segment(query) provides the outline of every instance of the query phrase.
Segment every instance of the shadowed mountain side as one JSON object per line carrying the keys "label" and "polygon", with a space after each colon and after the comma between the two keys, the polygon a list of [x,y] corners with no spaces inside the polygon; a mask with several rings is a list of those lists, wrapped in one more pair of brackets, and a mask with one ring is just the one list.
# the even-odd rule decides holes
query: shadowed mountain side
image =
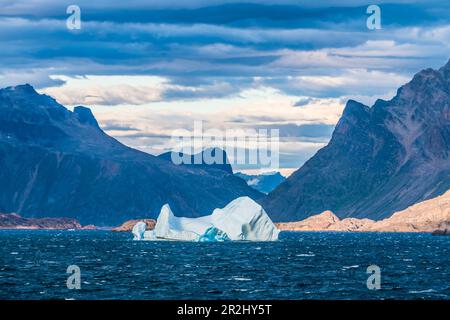
{"label": "shadowed mountain side", "polygon": [[180,152],[168,152],[158,155],[159,158],[167,160],[179,165],[195,167],[196,168],[202,168],[215,169],[222,170],[230,174],[234,173],[227,157],[226,152],[219,148],[208,148],[201,152],[193,155],[188,154],[184,154]]}
{"label": "shadowed mountain side", "polygon": [[341,218],[348,217],[369,218],[375,220],[383,219],[418,202],[438,196],[450,188],[450,62],[439,70],[427,69],[420,72],[407,84],[401,87],[391,101],[378,100],[371,108],[355,101],[349,101],[328,145],[319,151],[297,171],[264,199],[263,204],[265,208],[275,221],[299,221],[318,212],[330,210]]}
{"label": "shadowed mountain side", "polygon": [[112,226],[131,219],[143,217],[155,218],[164,203],[169,203],[177,215],[191,217],[209,214],[213,209],[224,206],[236,197],[249,196],[256,200],[263,195],[248,186],[243,180],[226,171],[207,167],[177,166],[168,161],[125,146],[103,132],[89,109],[84,107],[76,107],[72,113],[49,96],[38,94],[29,84],[0,90],[0,182],[0,212],[18,212],[25,217],[56,217],[63,216],[77,219],[83,224],[94,224],[100,226]]}
{"label": "shadowed mountain side", "polygon": [[250,175],[239,172],[238,171],[235,175],[245,180],[249,186],[263,193],[267,194],[274,190],[281,183],[287,179],[278,172],[273,172],[255,175]]}

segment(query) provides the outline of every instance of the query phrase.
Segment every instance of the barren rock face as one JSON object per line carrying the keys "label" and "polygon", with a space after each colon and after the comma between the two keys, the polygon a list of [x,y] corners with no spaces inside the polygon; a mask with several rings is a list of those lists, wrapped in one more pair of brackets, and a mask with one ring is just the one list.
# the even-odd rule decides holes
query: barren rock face
{"label": "barren rock face", "polygon": [[375,223],[375,221],[368,219],[347,218],[342,220],[338,218],[335,214],[330,211],[326,211],[321,214],[312,216],[302,221],[296,222],[282,223],[278,223],[277,226],[280,230],[291,231],[360,231],[360,229],[367,227]]}
{"label": "barren rock face", "polygon": [[347,218],[340,221],[336,224],[330,227],[330,230],[337,231],[361,231],[364,229],[369,227],[375,223],[375,221],[366,218],[362,219],[354,218]]}
{"label": "barren rock face", "polygon": [[152,219],[138,219],[134,220],[130,220],[125,222],[120,226],[113,229],[112,230],[112,231],[119,232],[131,232],[133,228],[138,222],[142,221],[147,224],[145,225],[147,226],[146,230],[152,230],[154,229],[156,224],[156,220]]}
{"label": "barren rock face", "polygon": [[82,228],[80,224],[77,220],[68,218],[24,218],[17,214],[0,214],[0,229],[53,229],[57,230],[76,229],[80,229]]}
{"label": "barren rock face", "polygon": [[320,214],[312,216],[302,221],[297,222],[283,223],[276,223],[277,227],[281,230],[304,231],[327,230],[341,220],[331,211],[326,211]]}
{"label": "barren rock face", "polygon": [[450,190],[443,195],[414,205],[402,211],[396,213],[389,218],[377,222],[365,229],[368,231],[407,232],[431,232],[440,229],[450,229]]}
{"label": "barren rock face", "polygon": [[368,218],[374,220],[381,220],[416,203],[441,195],[450,188],[450,63],[438,70],[428,69],[420,72],[407,84],[401,87],[391,101],[378,100],[371,108],[355,101],[349,101],[328,145],[322,149],[269,195],[263,202],[264,207],[274,221],[297,221],[326,210],[331,210],[339,217]]}
{"label": "barren rock face", "polygon": [[372,232],[432,232],[436,230],[450,230],[450,190],[443,195],[414,205],[402,211],[395,213],[389,218],[379,221],[375,221],[368,219],[347,218],[342,220],[329,211],[308,218],[302,221],[286,223],[277,223],[278,229],[289,231],[349,231]]}

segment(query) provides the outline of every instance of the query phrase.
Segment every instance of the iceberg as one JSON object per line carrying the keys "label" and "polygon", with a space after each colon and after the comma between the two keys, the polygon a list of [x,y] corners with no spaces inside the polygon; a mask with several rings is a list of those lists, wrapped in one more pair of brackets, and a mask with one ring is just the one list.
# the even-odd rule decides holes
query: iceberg
{"label": "iceberg", "polygon": [[135,224],[132,230],[133,238],[133,240],[157,240],[154,230],[146,230],[147,226],[146,222],[140,221]]}
{"label": "iceberg", "polygon": [[218,242],[229,241],[231,240],[225,232],[214,227],[209,227],[204,234],[200,237],[198,241],[201,242]]}
{"label": "iceberg", "polygon": [[225,232],[231,240],[256,241],[273,241],[278,240],[279,231],[269,217],[263,208],[249,197],[241,197],[232,201],[224,209],[215,209],[211,216],[204,217],[205,219],[209,217],[213,225],[217,228]]}
{"label": "iceberg", "polygon": [[144,234],[146,230],[146,223],[141,221],[137,223],[133,226],[132,232],[134,236],[133,240],[140,240],[144,239]]}
{"label": "iceberg", "polygon": [[215,209],[211,215],[198,218],[192,218],[176,217],[171,210],[168,204],[163,206],[157,220],[154,231],[145,231],[138,240],[154,240],[159,239],[185,241],[207,242],[230,241],[274,241],[278,240],[279,231],[261,206],[248,197],[241,197],[232,201],[225,207],[221,209]]}

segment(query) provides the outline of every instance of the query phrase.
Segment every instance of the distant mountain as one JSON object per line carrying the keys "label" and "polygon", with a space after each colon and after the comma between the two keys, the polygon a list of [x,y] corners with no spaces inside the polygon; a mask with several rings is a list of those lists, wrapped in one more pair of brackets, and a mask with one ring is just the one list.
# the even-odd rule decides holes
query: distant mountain
{"label": "distant mountain", "polygon": [[[173,162],[173,157],[177,160],[182,158],[183,162],[181,165],[193,167],[198,168],[211,168],[221,170],[233,175],[233,171],[226,154],[222,149],[218,148],[209,148],[197,154],[192,155],[186,154],[179,152],[167,152],[159,155],[158,157]],[[211,163],[211,160],[218,160],[218,161]]]}
{"label": "distant mountain", "polygon": [[125,146],[103,132],[89,109],[84,107],[76,107],[72,113],[49,96],[39,94],[29,85],[0,89],[0,212],[16,212],[25,217],[63,217],[75,218],[83,224],[94,224],[98,226],[113,226],[134,218],[155,218],[164,203],[169,203],[176,215],[194,217],[209,214],[213,209],[224,206],[235,198],[246,196],[257,199],[263,195],[248,186],[245,182],[228,171],[206,166],[201,167],[176,165],[169,161]]}
{"label": "distant mountain", "polygon": [[257,175],[248,175],[243,173],[237,172],[235,175],[245,180],[249,186],[263,193],[267,194],[276,188],[282,182],[287,179],[278,172],[274,172]]}
{"label": "distant mountain", "polygon": [[427,69],[416,74],[410,82],[399,89],[395,97],[390,101],[379,100],[370,108],[355,101],[349,100],[328,145],[319,151],[297,171],[265,198],[262,204],[275,221],[297,221],[326,210],[331,210],[341,218],[348,217],[370,218],[376,220],[385,218],[418,202],[441,195],[450,188],[450,61],[439,70]]}

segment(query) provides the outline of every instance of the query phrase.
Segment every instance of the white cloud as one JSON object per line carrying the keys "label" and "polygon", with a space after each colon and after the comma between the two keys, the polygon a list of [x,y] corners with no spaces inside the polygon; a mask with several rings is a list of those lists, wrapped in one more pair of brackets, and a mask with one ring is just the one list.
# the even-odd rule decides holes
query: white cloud
{"label": "white cloud", "polygon": [[[170,134],[179,129],[186,129],[192,132],[194,121],[203,121],[205,130],[213,128],[223,131],[233,129],[266,128],[270,129],[287,124],[311,124],[318,123],[334,125],[338,120],[343,110],[343,102],[339,99],[314,99],[312,103],[300,108],[292,107],[298,97],[285,95],[276,90],[269,88],[262,87],[246,90],[239,96],[225,99],[211,99],[196,101],[161,101],[136,107],[130,106],[118,106],[114,107],[100,106],[95,106],[93,110],[101,126],[107,126],[111,123],[118,124],[126,128],[132,128],[137,130],[113,130],[108,132],[124,143],[131,146],[153,154],[159,154],[172,148]],[[310,141],[306,138],[297,138],[301,141],[294,140],[280,140],[280,148],[281,158],[288,154],[288,161],[282,160],[283,167],[296,167],[302,164],[311,155],[325,144]],[[112,130],[116,126],[110,126]]]}
{"label": "white cloud", "polygon": [[[421,67],[438,67],[438,63],[447,62],[450,45],[450,26],[424,25],[417,27],[393,27],[375,32],[359,29],[350,21],[328,29],[298,28],[275,28],[263,22],[251,28],[239,28],[224,24],[146,23],[83,21],[83,29],[78,33],[69,33],[65,28],[65,20],[49,19],[41,17],[63,15],[60,4],[53,1],[0,1],[4,14],[28,14],[34,19],[0,17],[2,49],[0,53],[0,87],[29,82],[68,106],[83,104],[91,106],[101,125],[109,125],[109,132],[127,144],[152,153],[160,153],[171,148],[168,137],[173,130],[181,128],[191,129],[195,120],[203,120],[208,127],[221,129],[310,124],[334,125],[338,121],[346,100],[352,98],[369,105],[377,98],[388,98]],[[282,165],[286,168],[297,167],[324,144],[301,138],[281,141]],[[81,0],[80,5],[96,9],[104,6],[128,8],[190,7],[225,3],[221,0],[205,0],[184,1],[178,0],[141,2],[133,0],[124,3],[96,2]],[[331,1],[301,4],[308,7],[327,6]],[[364,1],[346,1],[343,5],[365,5]],[[287,0],[283,3],[299,4],[297,0]],[[298,100],[303,102],[301,107],[293,107]]]}
{"label": "white cloud", "polygon": [[161,95],[165,82],[162,78],[154,77],[138,77],[116,76],[88,76],[81,78],[70,78],[62,76],[56,76],[51,78],[65,81],[64,85],[57,87],[51,87],[41,90],[42,92],[52,96],[59,102],[65,105],[108,105],[110,106],[128,104],[126,105],[140,105],[161,100]]}

